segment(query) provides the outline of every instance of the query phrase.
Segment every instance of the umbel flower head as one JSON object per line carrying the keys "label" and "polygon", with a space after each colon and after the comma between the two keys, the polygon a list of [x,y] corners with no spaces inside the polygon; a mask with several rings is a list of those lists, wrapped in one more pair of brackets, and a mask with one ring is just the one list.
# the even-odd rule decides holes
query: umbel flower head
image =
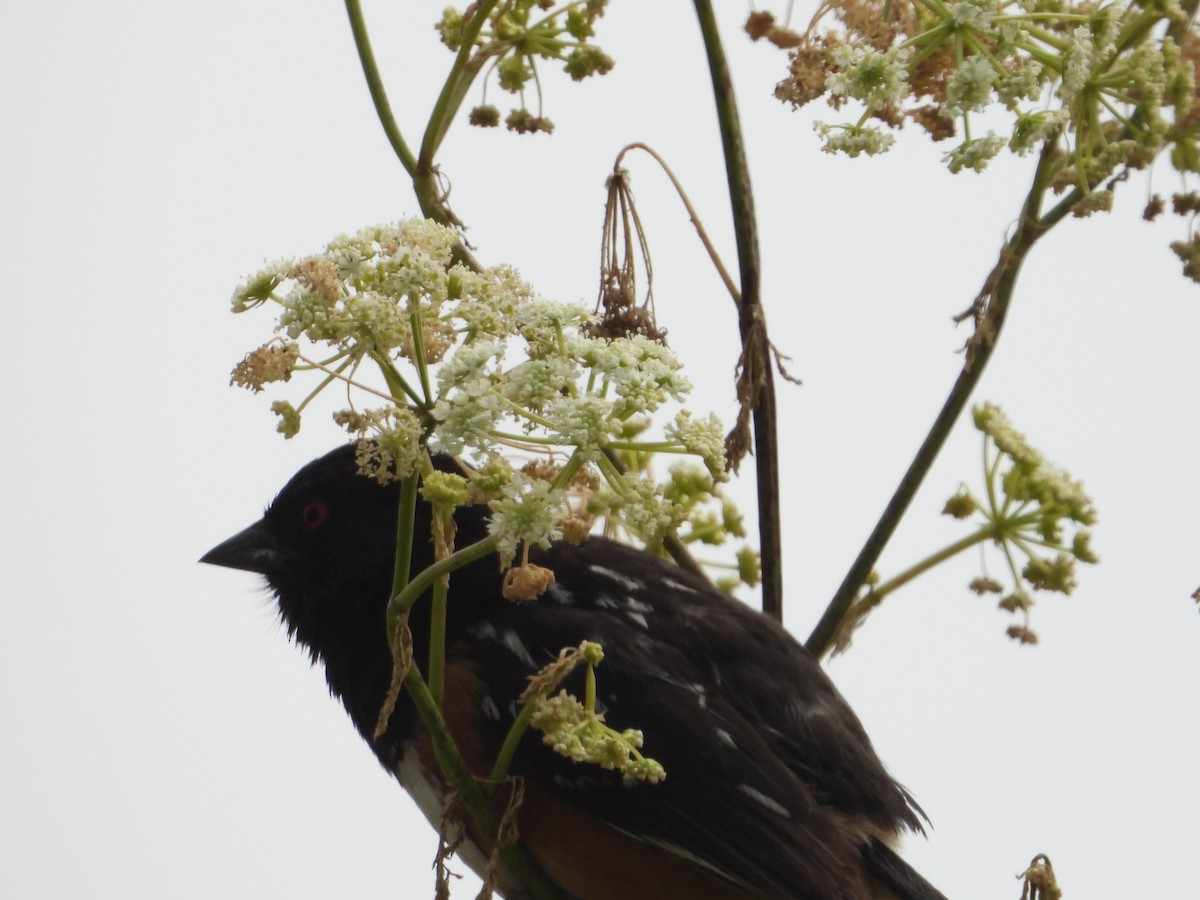
{"label": "umbel flower head", "polygon": [[[531,710],[529,724],[543,733],[543,741],[556,752],[574,761],[597,765],[604,769],[620,771],[626,782],[644,781],[652,784],[660,782],[667,776],[661,764],[639,752],[644,742],[643,732],[636,729],[615,730],[604,723],[604,715],[596,710],[596,668],[604,658],[602,646],[592,641],[584,641],[577,647],[568,647],[561,651],[557,660],[530,677],[530,683],[521,698]],[[581,665],[586,667],[586,693],[583,702],[564,689],[551,694],[573,671]]]}
{"label": "umbel flower head", "polygon": [[[985,496],[977,499],[963,488],[947,503],[946,513],[956,517],[966,517],[977,511],[984,520],[984,535],[1001,547],[1014,587],[997,604],[1005,611],[1023,616],[1023,625],[1009,627],[1009,635],[1023,643],[1036,643],[1037,636],[1029,627],[1029,612],[1033,604],[1032,592],[1053,592],[1070,595],[1076,586],[1075,562],[1092,563],[1099,561],[1092,549],[1090,528],[1097,521],[1093,503],[1080,482],[1049,461],[1015,429],[1000,407],[986,402],[973,408],[974,425],[984,435],[985,475]],[[970,589],[979,594],[1004,594],[1004,589],[998,581],[986,577],[973,580]]]}
{"label": "umbel flower head", "polygon": [[[539,544],[578,531],[583,501],[568,502],[571,486],[585,468],[598,475],[606,491],[588,488],[588,497],[607,497],[606,509],[591,511],[657,547],[666,533],[692,521],[697,541],[728,533],[707,526],[724,504],[713,487],[725,477],[723,430],[716,416],[700,417],[680,408],[691,388],[673,351],[645,334],[602,336],[592,333],[593,314],[582,305],[540,299],[512,268],[501,266],[478,272],[454,261],[458,233],[428,220],[412,219],[337,237],[318,254],[272,262],[242,283],[232,295],[236,313],[270,304],[279,309],[274,338],[235,366],[232,382],[256,392],[306,371],[321,376],[315,388],[297,403],[277,399],[272,406],[285,437],[298,433],[312,398],[332,383],[344,387],[351,404],[333,415],[337,424],[366,442],[358,457],[362,470],[383,481],[428,469],[426,451],[440,451],[486,464],[502,446],[562,460],[549,478],[529,478],[500,466],[487,493],[493,510],[493,531],[505,560],[512,560],[520,544]],[[623,472],[614,457],[645,460],[661,453],[698,457],[710,479],[689,499],[675,489],[671,514],[662,519],[666,487],[638,472]],[[653,430],[654,417],[673,410],[674,418]]]}
{"label": "umbel flower head", "polygon": [[[553,0],[511,0],[493,6],[483,22],[477,21],[478,3],[462,10],[447,6],[435,27],[443,43],[452,51],[461,53],[466,42],[471,41],[471,68],[480,69],[486,61],[492,60],[484,78],[493,78],[499,88],[520,97],[521,106],[511,110],[505,120],[508,129],[518,133],[552,132],[555,125],[541,114],[541,85],[537,69],[539,62],[558,62],[573,81],[605,74],[613,68],[615,62],[592,41],[596,20],[603,15],[608,0],[586,0],[559,4]],[[496,127],[501,115],[499,108],[483,102],[469,113],[469,123],[481,127]],[[537,114],[528,109],[524,93],[531,84],[537,93]]]}
{"label": "umbel flower head", "polygon": [[[881,153],[892,143],[884,128],[895,129],[910,119],[939,141],[958,136],[960,143],[943,158],[952,171],[981,170],[1006,147],[1021,155],[1049,143],[1061,151],[1062,182],[1089,192],[1121,168],[1146,168],[1159,153],[1169,149],[1173,165],[1184,172],[1200,171],[1200,117],[1194,116],[1196,38],[1176,0],[1149,3],[1133,0],[1103,4],[1053,0],[833,0],[820,4],[808,28],[785,42],[768,14],[753,13],[747,31],[789,49],[790,73],[777,87],[777,97],[798,107],[823,97],[831,108],[857,110],[848,122],[815,125],[827,151],[852,155]],[[980,134],[972,118],[996,108],[1008,112],[1012,124],[1010,132]]]}

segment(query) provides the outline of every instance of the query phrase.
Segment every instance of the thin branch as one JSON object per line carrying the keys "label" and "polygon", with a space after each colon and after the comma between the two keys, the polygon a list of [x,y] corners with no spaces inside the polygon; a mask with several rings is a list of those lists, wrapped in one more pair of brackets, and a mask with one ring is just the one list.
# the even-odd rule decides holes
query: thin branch
{"label": "thin branch", "polygon": [[432,174],[434,157],[454,117],[474,80],[491,54],[476,51],[476,40],[493,8],[499,0],[485,0],[477,4],[463,25],[462,41],[449,74],[436,101],[424,134],[420,151],[419,166],[423,175]]}
{"label": "thin branch", "polygon": [[1052,142],[1046,145],[1039,160],[1032,187],[1024,202],[1016,231],[1003,247],[973,306],[977,320],[975,333],[968,343],[964,366],[933,425],[872,532],[806,643],[807,649],[819,658],[829,651],[842,622],[885,547],[967,403],[994,350],[1007,314],[1017,279],[1026,255],[1035,243],[1067,213],[1069,196],[1044,218],[1039,218],[1041,205],[1057,155]]}
{"label": "thin branch", "polygon": [[355,0],[344,0],[360,61],[378,117],[390,144],[411,179],[416,177],[417,161],[401,134],[392,112],[373,52],[359,2]]}
{"label": "thin branch", "polygon": [[[405,679],[405,686],[431,736],[439,766],[459,794],[471,820],[480,834],[476,838],[485,854],[492,851],[500,823],[485,787],[468,768],[458,751],[436,701],[414,665],[409,669]],[[525,890],[521,896],[536,900],[569,900],[568,895],[552,881],[522,848],[519,842],[500,846],[498,850],[505,867],[520,883]]]}
{"label": "thin branch", "polygon": [[661,156],[649,146],[640,142],[634,142],[623,147],[614,163],[614,169],[618,168],[627,152],[634,149],[639,149],[651,156],[660,166],[676,190],[703,245],[727,290],[740,310],[742,300],[741,294],[708,235],[697,212],[693,206],[688,195],[672,170]]}
{"label": "thin branch", "polygon": [[[701,565],[697,562],[681,539],[672,531],[668,531],[663,538],[663,547],[676,563],[685,570],[708,580],[708,576]],[[605,448],[603,452],[605,458],[619,474],[623,475],[628,472],[628,468],[617,452],[611,448]]]}
{"label": "thin branch", "polygon": [[[760,298],[760,267],[757,226],[746,153],[730,73],[710,0],[694,0],[711,76],[726,167],[739,262],[740,291],[739,326],[743,348],[738,388],[740,402],[753,410],[753,433],[756,471],[760,553],[762,560],[763,611],[768,615],[782,622],[782,547],[779,505],[779,475],[774,386],[770,362],[770,348]],[[739,427],[745,418],[739,415]]]}
{"label": "thin branch", "polygon": [[[444,192],[439,192],[435,170],[430,159],[418,160],[409,147],[402,134],[392,112],[373,51],[359,0],[344,0],[358,55],[376,112],[389,143],[409,177],[423,215],[441,224],[451,227],[461,228],[461,223],[446,207]],[[477,271],[483,269],[461,238],[454,250],[455,260]],[[451,76],[457,79],[457,67]],[[444,136],[444,126],[437,140]],[[466,79],[466,86],[470,85],[470,79]]]}

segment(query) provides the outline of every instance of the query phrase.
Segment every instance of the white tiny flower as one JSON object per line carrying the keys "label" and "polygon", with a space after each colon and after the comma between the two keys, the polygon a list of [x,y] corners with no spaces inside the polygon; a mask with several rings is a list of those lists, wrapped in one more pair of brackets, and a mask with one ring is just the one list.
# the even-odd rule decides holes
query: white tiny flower
{"label": "white tiny flower", "polygon": [[657,485],[636,473],[631,472],[622,477],[610,505],[626,529],[638,536],[650,547],[659,544],[670,529],[678,525],[682,512],[673,502],[665,498]]}
{"label": "white tiny flower", "polygon": [[668,400],[681,400],[690,390],[691,384],[680,372],[681,364],[673,352],[663,344],[638,333],[632,336],[608,340],[593,340],[584,348],[582,356],[585,364],[604,377],[613,388],[617,397],[613,415],[623,420],[635,415],[652,412]]}
{"label": "white tiny flower", "polygon": [[990,131],[986,137],[967,141],[945,154],[943,158],[952,173],[957,173],[966,167],[980,173],[986,168],[988,162],[996,156],[1006,145],[1005,139]]}
{"label": "white tiny flower", "polygon": [[233,312],[240,313],[259,305],[267,300],[275,289],[285,280],[287,273],[293,266],[295,260],[281,259],[269,262],[259,271],[247,277],[232,294],[231,303]]}
{"label": "white tiny flower", "polygon": [[545,415],[552,423],[558,439],[561,443],[579,448],[584,458],[590,460],[598,459],[602,450],[617,431],[619,424],[613,418],[613,402],[598,396],[591,395],[578,398],[564,397],[546,405]]}
{"label": "white tiny flower", "polygon": [[511,562],[520,543],[525,542],[545,547],[562,536],[558,523],[560,516],[567,511],[565,491],[551,488],[549,482],[531,478],[519,472],[514,472],[510,481],[502,490],[501,496],[490,503],[492,515],[488,528],[490,534],[496,538],[498,553],[505,564]]}
{"label": "white tiny flower", "polygon": [[357,286],[360,279],[364,277],[369,270],[371,261],[376,255],[376,249],[372,241],[355,236],[340,235],[328,244],[325,255],[336,265],[341,279]]}
{"label": "white tiny flower", "polygon": [[324,341],[337,342],[343,339],[347,332],[345,316],[340,309],[330,307],[319,293],[301,286],[295,286],[282,301],[283,311],[279,317],[278,328],[286,332],[293,341],[303,335],[314,341]]}
{"label": "white tiny flower", "polygon": [[535,299],[522,304],[513,311],[513,327],[528,343],[530,356],[536,358],[548,353],[561,352],[560,341],[565,329],[575,329],[591,320],[591,313],[583,305],[563,303],[542,299]]}
{"label": "white tiny flower", "polygon": [[986,57],[974,56],[962,63],[946,82],[946,99],[939,113],[946,118],[956,118],[966,113],[981,111],[987,106],[991,99],[993,86],[998,78],[998,73],[992,63]]}
{"label": "white tiny flower", "polygon": [[1027,59],[1019,68],[1002,76],[995,84],[996,94],[1002,102],[1010,106],[1022,100],[1035,100],[1041,93],[1044,70],[1040,63]]}
{"label": "white tiny flower", "polygon": [[541,411],[548,402],[572,393],[580,371],[578,362],[575,358],[553,355],[525,361],[504,374],[503,395],[514,403],[536,413]]}
{"label": "white tiny flower", "polygon": [[465,390],[468,386],[481,380],[490,383],[496,378],[496,367],[504,354],[504,346],[500,341],[493,339],[480,339],[462,344],[440,367],[438,373],[439,396],[446,397],[456,389]]}
{"label": "white tiny flower", "polygon": [[459,456],[468,449],[480,452],[485,451],[494,443],[493,434],[509,410],[503,398],[491,388],[488,381],[480,379],[463,386],[463,390],[455,393],[448,399],[439,399],[430,412],[438,423],[430,439],[430,445],[433,450]]}
{"label": "white tiny flower", "polygon": [[411,218],[400,223],[398,236],[399,240],[410,247],[420,251],[436,263],[443,272],[451,263],[454,249],[458,242],[458,234],[455,230],[425,218]]}
{"label": "white tiny flower", "polygon": [[889,103],[899,102],[907,92],[907,49],[896,49],[883,52],[861,45],[843,45],[833,51],[832,58],[838,69],[826,77],[825,86],[832,94],[847,96],[861,101],[873,108]]}
{"label": "white tiny flower", "polygon": [[411,328],[409,318],[398,306],[394,298],[374,291],[367,291],[350,296],[343,301],[346,314],[352,324],[355,339],[363,349],[385,352],[402,345],[411,340]]}
{"label": "white tiny flower", "polygon": [[1063,56],[1064,63],[1059,94],[1065,103],[1069,104],[1077,93],[1085,86],[1095,61],[1095,46],[1090,28],[1086,26],[1079,26],[1070,33],[1070,43]]}
{"label": "white tiny flower", "polygon": [[823,140],[822,151],[829,153],[844,153],[853,158],[861,154],[876,155],[887,151],[895,141],[894,135],[886,134],[874,127],[849,125],[830,125],[816,120],[814,128]]}
{"label": "white tiny flower", "polygon": [[953,22],[961,28],[968,28],[978,31],[987,31],[991,29],[994,16],[999,12],[998,4],[993,0],[963,0],[952,4],[950,8]]}
{"label": "white tiny flower", "polygon": [[1068,124],[1069,116],[1064,109],[1056,109],[1027,113],[1019,116],[1014,124],[1013,135],[1009,142],[1010,148],[1023,156],[1033,149],[1037,149],[1041,143],[1055,135]]}
{"label": "white tiny flower", "polygon": [[692,420],[692,413],[685,410],[678,413],[674,422],[666,426],[665,431],[667,439],[679,442],[689,452],[700,456],[713,479],[717,481],[725,481],[728,477],[725,467],[725,456],[723,432],[721,422],[715,414],[711,414],[705,419]]}
{"label": "white tiny flower", "polygon": [[455,317],[463,321],[469,336],[486,335],[502,337],[514,332],[516,312],[533,298],[532,288],[522,280],[514,268],[504,266],[494,267],[479,273],[456,265],[449,275],[457,283],[460,299],[454,311]]}

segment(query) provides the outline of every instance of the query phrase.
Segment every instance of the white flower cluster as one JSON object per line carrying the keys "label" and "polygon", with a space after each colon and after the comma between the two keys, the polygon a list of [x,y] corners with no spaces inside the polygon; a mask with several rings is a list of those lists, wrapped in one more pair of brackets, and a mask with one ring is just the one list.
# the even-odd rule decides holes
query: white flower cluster
{"label": "white flower cluster", "polygon": [[[593,316],[584,306],[539,299],[510,267],[477,272],[454,262],[457,233],[427,220],[409,220],[336,238],[318,255],[274,262],[248,279],[234,292],[233,309],[240,312],[272,301],[281,308],[275,331],[287,337],[288,353],[253,353],[235,369],[235,382],[259,390],[264,381],[287,381],[295,370],[320,369],[326,379],[301,404],[276,403],[281,430],[289,437],[298,431],[305,406],[320,389],[337,379],[391,400],[393,407],[341,410],[335,417],[339,424],[376,445],[362,467],[382,480],[414,472],[424,448],[485,459],[502,443],[531,452],[566,454],[568,472],[553,487],[514,475],[493,503],[495,532],[509,558],[521,542],[540,543],[557,536],[559,518],[572,514],[560,490],[585,463],[596,466],[614,495],[616,517],[630,516],[630,532],[659,538],[679,522],[664,513],[663,489],[639,475],[625,477],[608,458],[613,452],[661,452],[698,455],[715,481],[725,479],[723,432],[717,417],[695,418],[682,411],[656,440],[643,432],[664,405],[682,403],[691,387],[671,349],[643,335],[598,338],[590,332]],[[383,389],[367,386],[362,363],[373,363],[383,376]],[[314,353],[303,349],[306,343],[333,347]],[[529,509],[540,504],[547,518],[537,519]]]}
{"label": "white flower cluster", "polygon": [[[1174,31],[1187,17],[1176,0],[1148,3],[1132,0],[1103,4],[1079,0],[952,0],[932,4],[907,2],[892,10],[890,0],[831,0],[820,5],[807,31],[795,37],[790,78],[781,84],[776,94],[798,106],[822,96],[834,110],[853,100],[864,108],[857,121],[815,125],[825,151],[853,155],[881,153],[891,145],[890,137],[866,122],[874,117],[894,130],[908,117],[927,128],[936,141],[960,133],[962,144],[943,156],[951,171],[981,170],[1006,146],[1021,154],[1047,141],[1061,140],[1073,152],[1074,182],[1087,192],[1122,163],[1143,169],[1172,139],[1191,145],[1196,136],[1169,129],[1182,121],[1192,133],[1196,128],[1188,116],[1196,86],[1191,62],[1183,58]],[[997,105],[1005,107],[1015,125],[1011,135],[973,136],[971,117]]]}
{"label": "white flower cluster", "polygon": [[604,769],[620,771],[627,782],[645,781],[652,784],[664,780],[665,772],[660,763],[642,755],[643,733],[636,729],[626,729],[619,732],[604,724],[602,714],[587,710],[579,700],[564,690],[550,697],[541,697],[536,702],[531,725],[543,732],[543,741],[557,753],[575,761],[595,764]]}

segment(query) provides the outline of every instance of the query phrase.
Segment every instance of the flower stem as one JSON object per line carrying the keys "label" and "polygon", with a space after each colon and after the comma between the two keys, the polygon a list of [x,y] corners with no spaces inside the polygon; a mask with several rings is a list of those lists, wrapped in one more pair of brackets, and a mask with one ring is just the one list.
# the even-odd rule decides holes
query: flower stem
{"label": "flower stem", "polygon": [[392,588],[393,596],[403,591],[409,583],[411,568],[411,553],[415,536],[415,514],[419,476],[416,471],[402,480],[397,525],[395,559]]}
{"label": "flower stem", "polygon": [[498,0],[483,0],[472,12],[470,18],[465,22],[461,43],[450,71],[436,100],[423,136],[417,168],[422,178],[431,177],[434,171],[433,160],[450,126],[452,120],[471,85],[488,58],[486,54],[476,53],[472,56],[478,36]]}
{"label": "flower stem", "polygon": [[805,644],[806,648],[818,658],[830,650],[847,614],[936,458],[975,388],[998,341],[1024,259],[1033,246],[1071,208],[1060,205],[1043,219],[1039,217],[1042,202],[1058,157],[1053,143],[1048,143],[1041,154],[1030,191],[1025,199],[1016,230],[1003,247],[972,308],[977,311],[977,329],[968,343],[964,365],[934,423],[873,530]]}
{"label": "flower stem", "polygon": [[506,735],[488,778],[489,781],[496,782],[507,776],[508,770],[521,739],[529,726],[536,708],[537,697],[532,697],[523,705]]}
{"label": "flower stem", "polygon": [[760,294],[760,265],[757,225],[744,139],[738,114],[729,67],[722,46],[711,0],[693,0],[708,60],[724,154],[738,254],[741,302],[738,307],[742,350],[738,391],[740,401],[753,410],[753,435],[755,454],[760,551],[762,559],[763,612],[782,622],[782,548],[779,503],[779,479],[774,386],[770,362],[770,351]]}
{"label": "flower stem", "polygon": [[426,590],[440,577],[497,551],[495,537],[489,536],[465,547],[434,563],[416,575],[397,593],[389,600],[388,613],[390,627],[393,614],[405,613],[421,595]]}
{"label": "flower stem", "polygon": [[871,596],[878,599],[872,605],[878,605],[885,597],[937,565],[965,550],[987,540],[996,538],[1000,530],[996,525],[989,524],[981,527],[975,532],[953,543],[915,564],[879,586],[871,590]]}
{"label": "flower stem", "polygon": [[449,575],[435,580],[432,591],[429,640],[429,689],[440,709],[443,698],[446,625],[448,587]]}
{"label": "flower stem", "polygon": [[394,118],[382,81],[370,42],[360,3],[356,0],[344,0],[356,47],[376,112],[388,141],[411,179],[416,177],[417,161],[404,139]]}
{"label": "flower stem", "polygon": [[[439,766],[452,787],[457,791],[476,830],[485,853],[492,851],[499,825],[491,800],[485,788],[467,766],[457,748],[436,701],[414,665],[405,676],[405,687],[430,735]],[[549,879],[517,842],[497,848],[506,869],[519,880],[526,892],[521,895],[540,900],[568,900],[567,895]]]}

